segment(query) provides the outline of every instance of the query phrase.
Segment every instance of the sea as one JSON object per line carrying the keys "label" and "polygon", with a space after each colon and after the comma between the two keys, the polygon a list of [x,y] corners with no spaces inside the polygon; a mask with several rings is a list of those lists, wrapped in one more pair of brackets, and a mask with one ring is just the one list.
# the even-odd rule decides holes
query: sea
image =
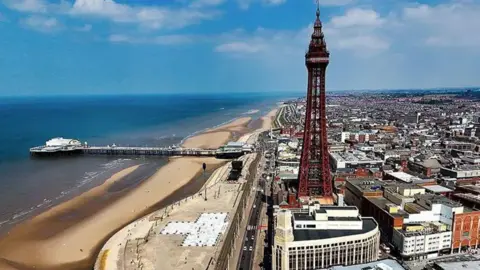
{"label": "sea", "polygon": [[47,140],[55,137],[74,138],[91,145],[146,146],[168,146],[180,144],[184,139],[208,129],[228,122],[241,117],[249,116],[257,120],[283,101],[292,98],[297,98],[300,94],[290,93],[250,93],[248,94],[173,94],[151,95],[97,96],[27,97],[0,97],[0,233],[5,232],[16,224],[45,210],[101,184],[116,172],[133,165],[141,164],[145,171],[136,182],[142,182],[157,169],[166,163],[167,159],[159,157],[140,157],[74,156],[42,159],[30,157],[29,148],[45,144]]}

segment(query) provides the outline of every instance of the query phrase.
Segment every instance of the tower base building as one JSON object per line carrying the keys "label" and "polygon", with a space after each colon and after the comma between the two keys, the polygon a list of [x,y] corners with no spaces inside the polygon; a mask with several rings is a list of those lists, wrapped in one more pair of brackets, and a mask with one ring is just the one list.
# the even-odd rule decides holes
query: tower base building
{"label": "tower base building", "polygon": [[372,218],[365,218],[360,216],[358,210],[355,206],[320,206],[319,202],[300,209],[281,209],[276,213],[275,234],[272,251],[272,270],[296,270],[321,269],[337,265],[351,265],[371,262],[377,260],[379,253],[380,233],[377,222]]}

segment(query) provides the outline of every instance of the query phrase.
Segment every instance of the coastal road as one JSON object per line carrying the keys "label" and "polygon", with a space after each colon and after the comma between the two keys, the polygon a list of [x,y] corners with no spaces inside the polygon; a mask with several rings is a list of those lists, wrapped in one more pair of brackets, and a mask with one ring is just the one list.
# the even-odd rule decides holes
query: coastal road
{"label": "coastal road", "polygon": [[248,223],[247,230],[245,234],[245,238],[243,240],[243,244],[239,260],[238,267],[239,270],[245,270],[254,269],[253,265],[253,261],[256,242],[257,241],[256,237],[257,227],[259,219],[260,214],[260,210],[262,203],[262,198],[263,194],[261,192],[257,191],[255,196],[254,207],[252,207],[249,217]]}

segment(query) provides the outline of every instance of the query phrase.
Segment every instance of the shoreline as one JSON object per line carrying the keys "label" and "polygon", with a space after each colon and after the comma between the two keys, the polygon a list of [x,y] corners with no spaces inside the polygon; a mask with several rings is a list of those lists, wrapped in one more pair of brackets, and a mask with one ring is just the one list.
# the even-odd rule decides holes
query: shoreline
{"label": "shoreline", "polygon": [[[116,182],[109,184],[107,182],[97,187],[107,191],[97,197],[105,196],[109,197],[103,206],[94,209],[85,217],[81,217],[78,222],[61,230],[52,232],[42,238],[37,237],[39,232],[34,228],[29,231],[28,227],[35,224],[34,220],[38,217],[50,214],[52,218],[45,221],[47,226],[60,222],[55,217],[72,215],[68,208],[65,212],[55,213],[56,207],[66,206],[71,201],[82,200],[89,191],[75,197],[17,225],[6,235],[0,239],[0,269],[29,269],[34,265],[35,269],[91,269],[98,253],[102,246],[109,238],[126,225],[142,216],[164,207],[178,200],[196,193],[202,188],[204,183],[199,179],[201,163],[207,161],[209,172],[223,165],[226,161],[211,160],[211,158],[170,158],[168,162],[147,179],[136,184],[133,188],[129,187],[112,192],[118,196],[108,194],[109,189]],[[250,117],[238,117],[227,122],[205,130],[182,140],[183,144],[202,146],[224,143],[233,138],[251,131],[247,127],[252,121]],[[121,205],[130,205],[124,202],[139,200],[147,200],[138,194],[146,187],[150,188],[164,186],[163,195],[155,196],[156,200],[145,201],[147,205],[130,213],[122,214]],[[86,233],[92,240],[88,248],[73,250],[63,247],[61,242],[68,242],[84,238]],[[168,185],[161,182],[172,175],[181,174],[183,170],[181,183]],[[103,216],[112,216],[115,222],[103,224],[96,221]],[[99,227],[106,226],[103,235],[93,236],[95,224]],[[133,166],[121,171],[125,173],[124,177],[137,170],[139,166],[132,170]],[[262,116],[262,128],[268,122]],[[27,234],[19,233],[26,227]],[[25,247],[33,246],[27,253]],[[46,250],[38,251],[43,245]],[[49,252],[55,254],[53,259]],[[82,208],[82,204],[76,206]],[[32,240],[30,236],[36,236]],[[61,260],[55,256],[61,256]],[[191,168],[185,171],[184,168]]]}

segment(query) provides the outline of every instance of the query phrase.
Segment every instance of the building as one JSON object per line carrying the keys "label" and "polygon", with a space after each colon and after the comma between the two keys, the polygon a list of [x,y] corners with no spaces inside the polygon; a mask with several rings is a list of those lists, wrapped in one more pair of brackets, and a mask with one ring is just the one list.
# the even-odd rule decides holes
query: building
{"label": "building", "polygon": [[404,172],[390,172],[386,174],[385,178],[387,179],[405,182],[406,183],[410,183],[415,182],[421,179],[413,175],[408,174]]}
{"label": "building", "polygon": [[455,214],[454,219],[453,231],[452,240],[452,247],[451,252],[454,253],[467,250],[469,248],[478,248],[480,245],[480,211],[474,211],[470,208],[464,207],[463,213],[459,213]]}
{"label": "building", "polygon": [[373,141],[377,141],[377,137],[376,133],[378,133],[378,130],[364,130],[362,131],[358,131],[342,132],[341,135],[341,141],[342,143],[347,141],[355,141],[361,143]]}
{"label": "building", "polygon": [[361,210],[363,209],[364,201],[366,197],[383,197],[383,191],[382,187],[384,183],[377,180],[372,179],[358,180],[352,180],[350,179],[346,181],[346,185],[344,195],[345,195],[344,199],[346,204],[357,207],[363,216],[364,214]]}
{"label": "building", "polygon": [[393,234],[392,243],[403,258],[408,260],[410,258],[414,259],[419,258],[434,258],[438,256],[440,252],[449,250],[451,246],[452,233],[447,225],[439,222],[428,222],[430,223],[412,224],[406,224],[400,229],[395,229]]}
{"label": "building", "polygon": [[419,160],[409,161],[408,163],[408,167],[411,171],[415,172],[420,173],[428,177],[432,176],[434,174],[440,173],[441,165],[436,159],[434,159],[430,158],[430,159]]}
{"label": "building", "polygon": [[374,218],[378,222],[382,237],[382,242],[391,243],[394,229],[403,227],[404,219],[408,214],[390,201],[383,197],[367,197],[362,206],[362,214],[365,216],[370,216]]}
{"label": "building", "polygon": [[59,138],[54,138],[47,141],[46,142],[45,146],[50,147],[74,147],[78,147],[82,146],[81,142],[77,140],[73,139],[68,139],[61,137],[57,137]]}
{"label": "building", "polygon": [[372,218],[361,217],[356,207],[348,206],[344,207],[336,206],[321,207],[317,202],[303,209],[280,210],[276,213],[275,236],[272,251],[272,269],[278,270],[301,269],[312,269],[325,268],[335,265],[351,265],[371,262],[378,259],[380,234],[377,222]]}
{"label": "building", "polygon": [[330,153],[330,158],[332,166],[334,172],[339,171],[354,171],[358,168],[363,168],[367,169],[374,168],[379,169],[383,166],[384,162],[380,159],[375,157],[366,155],[364,152],[358,151],[350,151],[346,152],[342,152]]}
{"label": "building", "polygon": [[391,259],[383,259],[385,260],[381,260],[374,262],[363,264],[354,265],[348,266],[334,266],[330,268],[327,269],[329,270],[357,270],[361,269],[362,270],[405,270],[405,268],[396,261]]}
{"label": "building", "polygon": [[458,179],[459,180],[474,179],[478,179],[480,176],[480,166],[476,165],[462,165],[464,166],[459,166],[455,168],[449,168],[443,167],[439,170],[442,175]]}

